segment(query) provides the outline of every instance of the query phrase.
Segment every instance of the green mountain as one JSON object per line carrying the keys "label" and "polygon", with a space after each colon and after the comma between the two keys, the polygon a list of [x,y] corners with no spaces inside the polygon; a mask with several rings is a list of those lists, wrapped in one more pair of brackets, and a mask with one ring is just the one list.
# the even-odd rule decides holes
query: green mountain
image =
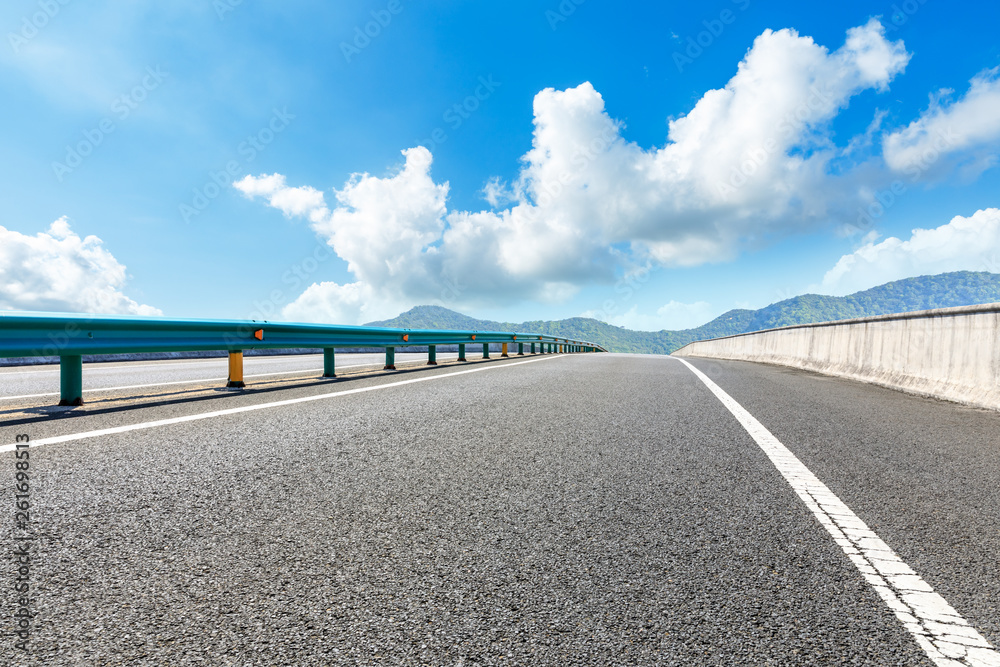
{"label": "green mountain", "polygon": [[687,330],[650,332],[629,330],[589,318],[572,318],[555,321],[534,321],[513,323],[478,320],[439,306],[418,306],[390,320],[371,322],[370,326],[431,329],[468,329],[534,332],[592,341],[614,352],[624,352],[668,354],[693,341],[789,325],[863,317],[919,310],[1000,302],[1000,274],[981,272],[956,272],[901,280],[843,297],[808,294],[779,302],[758,310],[732,310],[699,327]]}

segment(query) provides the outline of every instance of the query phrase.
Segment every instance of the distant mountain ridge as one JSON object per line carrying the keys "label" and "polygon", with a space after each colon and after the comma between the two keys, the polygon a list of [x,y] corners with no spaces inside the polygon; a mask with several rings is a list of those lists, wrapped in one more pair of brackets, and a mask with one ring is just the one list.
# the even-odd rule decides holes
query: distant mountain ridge
{"label": "distant mountain ridge", "polygon": [[873,316],[920,310],[1000,302],[1000,274],[967,271],[903,279],[843,297],[808,294],[781,301],[757,310],[732,310],[697,328],[684,330],[651,332],[630,330],[593,319],[578,317],[555,321],[533,321],[514,323],[479,320],[439,306],[418,306],[390,320],[371,322],[370,326],[437,329],[469,329],[536,332],[592,341],[613,352],[628,352],[668,354],[693,341],[790,325]]}

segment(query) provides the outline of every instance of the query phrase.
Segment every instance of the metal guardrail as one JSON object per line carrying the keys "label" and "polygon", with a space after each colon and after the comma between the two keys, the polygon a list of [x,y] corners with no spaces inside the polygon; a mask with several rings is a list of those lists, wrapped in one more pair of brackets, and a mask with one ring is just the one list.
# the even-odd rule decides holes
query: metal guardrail
{"label": "metal guardrail", "polygon": [[258,349],[312,348],[324,350],[324,377],[335,377],[335,347],[373,347],[386,349],[385,370],[395,370],[394,357],[396,346],[428,346],[428,364],[436,364],[436,345],[459,345],[459,361],[466,361],[466,345],[483,345],[483,358],[489,358],[489,344],[501,344],[503,357],[509,356],[507,346],[517,343],[520,356],[528,345],[530,354],[551,353],[606,352],[604,348],[593,343],[541,334],[467,330],[423,330],[274,322],[247,320],[183,320],[110,316],[0,313],[0,357],[60,357],[60,405],[82,405],[82,355],[164,352],[229,351],[229,387],[243,387],[243,351]]}

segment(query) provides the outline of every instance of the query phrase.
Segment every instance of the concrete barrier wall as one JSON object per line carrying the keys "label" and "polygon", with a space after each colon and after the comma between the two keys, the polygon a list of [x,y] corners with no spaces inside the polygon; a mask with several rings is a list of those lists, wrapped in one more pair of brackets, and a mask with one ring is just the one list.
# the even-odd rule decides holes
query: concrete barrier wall
{"label": "concrete barrier wall", "polygon": [[864,381],[916,394],[944,399],[984,408],[1000,409],[1000,304],[923,311],[893,315],[787,327],[692,343],[673,353],[682,356],[754,361],[810,370],[825,374]]}

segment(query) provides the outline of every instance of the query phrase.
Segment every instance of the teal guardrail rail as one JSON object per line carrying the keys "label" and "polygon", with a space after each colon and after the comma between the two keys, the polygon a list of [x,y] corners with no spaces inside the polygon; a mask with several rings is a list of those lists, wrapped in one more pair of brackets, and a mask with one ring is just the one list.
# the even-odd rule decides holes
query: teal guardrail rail
{"label": "teal guardrail rail", "polygon": [[594,352],[607,352],[595,343],[541,334],[466,330],[421,330],[242,320],[187,320],[85,315],[0,313],[0,357],[60,357],[60,405],[82,405],[82,355],[204,351],[225,351],[229,353],[229,387],[243,387],[243,352],[247,350],[300,348],[324,350],[324,377],[335,377],[335,348],[340,347],[367,347],[386,348],[385,369],[395,370],[394,356],[396,346],[428,346],[428,364],[436,364],[436,345],[459,345],[459,361],[466,361],[466,345],[482,345],[483,358],[489,358],[489,344],[501,344],[501,356],[509,356],[508,345],[518,344],[518,355],[523,355],[527,345],[530,354]]}

